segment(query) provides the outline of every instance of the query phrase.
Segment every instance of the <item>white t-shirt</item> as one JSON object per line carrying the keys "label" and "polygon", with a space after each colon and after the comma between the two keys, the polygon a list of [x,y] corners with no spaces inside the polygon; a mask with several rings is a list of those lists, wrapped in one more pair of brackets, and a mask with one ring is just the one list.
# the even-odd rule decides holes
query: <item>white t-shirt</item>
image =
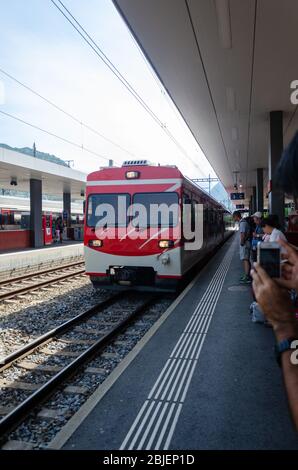
{"label": "white t-shirt", "polygon": [[275,228],[274,228],[269,238],[269,242],[277,242],[278,240],[282,240],[286,242],[287,240],[284,234],[279,230]]}

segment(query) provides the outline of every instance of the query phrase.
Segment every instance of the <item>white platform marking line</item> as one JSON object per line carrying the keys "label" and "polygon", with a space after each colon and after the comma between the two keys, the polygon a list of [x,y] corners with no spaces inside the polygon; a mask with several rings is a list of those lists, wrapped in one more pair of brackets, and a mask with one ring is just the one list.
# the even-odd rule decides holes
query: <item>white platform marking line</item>
{"label": "white platform marking line", "polygon": [[[217,270],[213,277],[202,298],[199,303],[196,307],[187,324],[185,328],[183,333],[187,333],[190,328],[192,323],[196,321],[196,318],[199,311],[203,304],[207,309],[208,305],[206,305],[206,304],[212,292],[212,290],[214,286],[214,284],[218,282],[218,277],[220,277],[222,273],[223,269],[223,266],[220,266]],[[178,342],[173,351],[174,354],[176,352],[175,351],[179,344],[182,339],[182,335],[178,341]]]}
{"label": "white platform marking line", "polygon": [[156,407],[154,413],[153,413],[149,422],[147,428],[142,437],[141,441],[140,441],[138,446],[137,449],[138,450],[142,449],[144,442],[145,442],[151,428],[153,424],[157,414],[161,406],[162,402],[159,402]]}
{"label": "white platform marking line", "polygon": [[[174,392],[184,367],[188,370],[188,364],[193,363],[192,368],[185,385],[181,401],[179,405],[169,432],[165,446],[165,448],[168,448],[173,434],[188,390],[205,338],[221,292],[233,255],[232,250],[234,244],[232,244],[217,271],[218,275],[216,279],[214,275],[211,282],[216,294],[208,288],[204,295],[204,299],[211,297],[215,300],[207,310],[211,314],[203,316],[203,326],[206,332],[204,335],[199,337],[193,350],[193,355],[197,349],[198,343],[201,339],[199,350],[196,355],[196,360],[183,360],[172,359],[168,360],[149,394],[150,399],[162,379],[162,382],[155,396],[155,399],[163,389],[164,384],[170,374],[172,375],[163,393],[163,400],[181,363],[182,365],[178,376],[175,381],[170,394],[170,398]],[[129,448],[132,449],[147,421],[153,407],[156,402],[152,402],[146,414],[141,422],[134,438]],[[155,448],[158,449],[162,441],[174,409],[175,404],[174,402],[169,411],[158,441]],[[143,407],[138,415],[120,449],[124,448],[135,429],[144,411]],[[189,342],[189,335],[183,332],[178,342],[183,338],[183,342]],[[151,418],[145,432],[147,436],[155,418]],[[193,313],[191,319],[199,311],[200,305],[206,311],[201,301]],[[175,397],[181,392],[182,387],[181,382]],[[186,371],[184,371],[182,385],[186,376]],[[173,362],[167,370],[169,362]],[[177,344],[173,350],[172,354],[177,348]],[[165,377],[162,376],[167,369]],[[155,409],[154,415],[155,417],[157,412]],[[145,403],[148,403],[148,398]]]}
{"label": "white platform marking line", "polygon": [[207,334],[202,334],[202,338],[201,343],[200,342],[199,348],[194,358],[194,362],[196,362],[196,364],[198,360],[200,355],[201,351],[206,335]]}
{"label": "white platform marking line", "polygon": [[185,332],[186,334],[186,331],[190,333],[193,332],[195,332],[194,326],[202,317],[206,311],[209,307],[208,303],[203,303],[205,304],[200,304],[199,307],[200,307],[196,314],[192,318],[191,324],[187,325],[187,329]]}
{"label": "white platform marking line", "polygon": [[[196,333],[200,332],[199,328],[202,323],[206,317],[210,314],[211,309],[213,305],[213,301],[209,304],[205,303],[201,306],[201,311],[197,313],[197,315],[193,318],[193,322],[190,326],[191,331],[188,332]],[[210,294],[210,299],[214,298],[214,294],[212,297]],[[220,286],[216,286],[217,288]]]}
{"label": "white platform marking line", "polygon": [[192,333],[191,336],[191,341],[187,344],[186,344],[184,349],[183,350],[180,354],[180,357],[186,359],[189,352],[193,347],[194,343],[196,342],[197,334],[198,333]]}
{"label": "white platform marking line", "polygon": [[122,444],[121,445],[120,450],[123,450],[125,447],[131,436],[132,435],[136,425],[137,425],[143,414],[150,402],[149,400],[146,400],[143,405],[133,423],[129,431]]}
{"label": "white platform marking line", "polygon": [[179,404],[174,417],[171,427],[169,431],[167,439],[164,446],[163,445],[163,450],[168,450],[172,437],[178,421],[182,408],[183,404]]}
{"label": "white platform marking line", "polygon": [[[203,346],[210,323],[216,307],[217,302],[212,305],[212,312],[208,320],[206,331],[202,337],[202,342],[201,340],[199,351],[197,352],[196,359],[193,363],[193,365],[186,384],[184,388],[183,394],[180,401],[181,403],[175,415],[175,417],[169,432],[168,437],[163,450],[167,450],[171,440],[182,408],[182,403],[184,403],[186,396],[188,390],[195,370],[197,362]],[[225,269],[218,296],[218,298],[222,289],[225,278],[228,271],[229,266],[232,259],[232,255],[226,264]],[[177,396],[176,393],[175,400]]]}
{"label": "white platform marking line", "polygon": [[180,370],[178,375],[177,376],[172,388],[169,393],[167,399],[169,401],[171,401],[172,397],[176,391],[177,385],[179,380],[182,374],[182,377],[180,381],[180,384],[178,388],[179,389],[184,382],[187,372],[188,371],[190,367],[192,362],[190,360],[186,360],[184,365]]}
{"label": "white platform marking line", "polygon": [[187,359],[192,360],[193,360],[193,359],[195,355],[197,350],[198,350],[201,340],[202,342],[202,336],[204,336],[200,333],[198,336],[198,341],[197,339],[195,346],[194,344],[194,348],[189,353],[189,358]]}
{"label": "white platform marking line", "polygon": [[197,317],[196,322],[193,326],[193,332],[196,333],[200,333],[201,331],[201,327],[205,320],[209,315],[209,308],[207,312],[204,312],[204,315]]}
{"label": "white platform marking line", "polygon": [[[194,361],[193,360],[193,364],[183,391],[182,396],[180,402],[183,403],[184,403],[186,396],[188,390],[193,376],[195,370],[198,362],[198,360]],[[200,353],[205,339],[205,336],[203,336],[202,339],[200,351]]]}
{"label": "white platform marking line", "polygon": [[188,362],[187,360],[181,360],[183,361],[179,364],[180,366],[177,372],[173,377],[171,381],[164,390],[162,396],[161,395],[161,400],[165,400],[170,401],[171,397],[174,392],[181,375],[183,374],[183,372],[187,366]]}
{"label": "white platform marking line", "polygon": [[[180,384],[177,390],[173,401],[176,402],[178,402],[179,401],[178,399],[180,395],[181,391],[182,388],[185,382],[186,378],[191,366],[193,363],[192,361],[188,361],[188,364],[182,379]],[[180,401],[181,402],[181,399]]]}
{"label": "white platform marking line", "polygon": [[130,448],[133,448],[146,423],[148,418],[150,415],[151,411],[156,404],[154,401],[152,401],[143,419],[140,423],[135,435],[130,445]]}
{"label": "white platform marking line", "polygon": [[205,302],[206,301],[206,297],[212,289],[213,290],[214,285],[218,280],[219,276],[220,277],[226,263],[228,259],[228,252],[223,259],[220,265],[217,269],[207,288],[200,301],[200,304]]}
{"label": "white platform marking line", "polygon": [[149,399],[151,399],[158,386],[159,383],[161,383],[160,387],[159,388],[163,386],[164,382],[166,381],[168,376],[171,372],[175,365],[175,362],[170,359],[167,361],[169,362],[169,366],[165,376],[164,376],[163,372],[161,373],[156,386],[153,387],[155,388],[151,390],[148,396]]}
{"label": "white platform marking line", "polygon": [[152,444],[160,427],[163,417],[170,403],[166,402],[163,407],[157,422],[151,434],[151,435],[150,439],[146,447],[146,451],[147,450],[151,449]]}
{"label": "white platform marking line", "polygon": [[[208,308],[208,315],[210,311],[210,315],[214,310],[216,305],[212,304],[209,306],[203,306],[204,310],[206,310]],[[180,351],[187,341],[187,345],[188,344],[190,340],[188,336],[189,335],[184,335],[184,338],[183,345],[180,346],[179,351],[180,353]],[[201,319],[201,321],[203,322],[202,326],[202,330],[208,322],[208,316],[206,316]],[[154,398],[157,399],[160,392],[162,388],[165,381],[166,380],[164,380],[159,389],[157,394],[156,394]],[[177,366],[172,374],[172,375],[176,373],[177,368]],[[171,376],[170,381],[172,381],[172,377]],[[167,390],[169,386],[169,384],[166,389]],[[183,352],[184,354],[185,349],[185,347]],[[215,285],[217,286],[215,287],[221,287],[219,286]],[[219,283],[222,284],[222,283],[223,282]]]}
{"label": "white platform marking line", "polygon": [[175,346],[174,349],[173,349],[170,357],[174,356],[175,354],[176,349],[178,348],[181,342],[188,333],[189,332],[183,332],[180,337]]}
{"label": "white platform marking line", "polygon": [[208,316],[209,312],[209,308],[207,305],[206,307],[204,306],[202,310],[202,314],[195,317],[194,322],[192,325],[192,333],[198,333],[200,328],[200,326],[204,320],[205,317]]}
{"label": "white platform marking line", "polygon": [[[187,336],[188,333],[192,333],[192,331],[186,331],[192,329],[194,324],[199,321],[204,313],[209,309],[210,305],[206,302],[203,304],[200,302],[196,308],[195,312],[192,315],[182,334],[179,339],[177,344],[174,348],[172,353],[171,356],[175,356],[179,355],[182,348],[184,347]],[[211,297],[212,292],[210,292],[208,297]],[[177,346],[180,345],[178,351],[177,350]],[[202,308],[201,312],[199,312],[200,308]],[[183,341],[181,345],[181,342],[181,341],[183,337]]]}
{"label": "white platform marking line", "polygon": [[193,333],[188,333],[187,336],[187,341],[184,341],[184,342],[181,347],[176,356],[183,357],[184,353],[183,355],[184,352],[187,348],[192,342],[193,338]]}
{"label": "white platform marking line", "polygon": [[222,268],[221,272],[218,273],[218,278],[214,279],[212,291],[208,289],[208,297],[207,298],[206,296],[204,301],[201,300],[196,308],[189,321],[184,331],[185,331],[192,328],[192,324],[196,321],[197,316],[201,315],[200,309],[203,307],[208,308],[208,304],[211,297],[214,291],[213,289],[219,284],[219,281],[224,271]]}
{"label": "white platform marking line", "polygon": [[[176,375],[178,369],[182,361],[182,359],[176,359],[172,360],[175,365],[175,368],[173,369],[170,377],[168,377],[166,381],[163,381],[159,388],[154,397],[155,400],[157,400],[161,394],[162,394],[163,390],[167,391],[171,384],[171,383]],[[165,385],[165,389],[164,387]]]}
{"label": "white platform marking line", "polygon": [[164,423],[164,425],[160,433],[158,441],[154,449],[155,450],[159,450],[160,446],[167,428],[169,422],[171,418],[173,412],[176,405],[177,404],[173,403],[170,408],[168,412],[168,414]]}
{"label": "white platform marking line", "polygon": [[164,367],[158,377],[155,383],[148,396],[148,399],[152,399],[151,398],[163,377],[163,374],[166,369],[173,366],[171,359],[169,358],[166,363]]}

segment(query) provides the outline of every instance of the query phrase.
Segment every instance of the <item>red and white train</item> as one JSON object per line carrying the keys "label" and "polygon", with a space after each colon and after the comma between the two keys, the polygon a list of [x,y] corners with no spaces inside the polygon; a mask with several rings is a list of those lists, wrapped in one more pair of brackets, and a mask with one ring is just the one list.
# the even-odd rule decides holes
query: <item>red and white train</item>
{"label": "red and white train", "polygon": [[[86,271],[95,287],[129,288],[149,290],[153,289],[174,290],[179,282],[191,268],[223,241],[229,234],[227,225],[230,221],[230,214],[223,206],[184,176],[176,166],[153,166],[144,161],[127,161],[120,167],[108,167],[92,173],[87,178],[84,238]],[[198,204],[202,204],[203,243],[200,249],[192,250],[185,250],[186,241],[183,234],[184,213],[183,204],[187,204],[193,208]],[[154,224],[148,214],[152,205],[174,208],[167,220],[154,219]],[[195,218],[194,211],[190,210],[190,217]],[[140,207],[149,210],[144,212],[140,211]],[[192,226],[194,221],[189,221]]]}

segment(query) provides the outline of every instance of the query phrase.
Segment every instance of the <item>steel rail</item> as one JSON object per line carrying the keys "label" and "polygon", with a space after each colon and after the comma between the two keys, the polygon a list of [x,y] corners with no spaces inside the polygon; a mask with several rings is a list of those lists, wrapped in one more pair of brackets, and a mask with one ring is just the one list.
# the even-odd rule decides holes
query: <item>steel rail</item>
{"label": "steel rail", "polygon": [[[44,384],[9,413],[0,421],[0,437],[4,437],[9,432],[13,430],[20,422],[24,420],[29,413],[38,405],[39,405],[51,394],[56,391],[58,387],[62,385],[65,380],[75,373],[92,357],[101,351],[123,330],[139,315],[145,311],[159,296],[155,295],[145,301],[142,305],[138,307],[129,315],[108,332],[105,334],[86,350],[63,368],[47,382]],[[100,303],[100,308],[103,306]]]}

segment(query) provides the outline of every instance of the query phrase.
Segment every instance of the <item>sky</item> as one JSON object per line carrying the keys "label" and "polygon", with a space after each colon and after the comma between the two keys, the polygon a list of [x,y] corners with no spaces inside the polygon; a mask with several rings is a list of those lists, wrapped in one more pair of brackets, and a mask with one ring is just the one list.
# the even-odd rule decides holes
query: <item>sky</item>
{"label": "sky", "polygon": [[196,178],[215,174],[196,141],[142,53],[125,24],[110,0],[64,0],[65,5],[93,38],[106,55],[154,112],[183,148],[184,153],[173,143],[163,130],[131,95],[61,14],[50,0],[0,0],[0,69],[9,74],[98,132],[122,147],[117,147],[57,110],[0,72],[0,110],[26,121],[94,152],[96,156],[82,149],[26,125],[0,113],[0,142],[16,147],[31,147],[35,141],[38,150],[53,154],[65,160],[74,160],[74,168],[88,173],[106,165],[109,158],[119,165],[126,159],[148,159],[151,163],[176,164],[187,177]]}

